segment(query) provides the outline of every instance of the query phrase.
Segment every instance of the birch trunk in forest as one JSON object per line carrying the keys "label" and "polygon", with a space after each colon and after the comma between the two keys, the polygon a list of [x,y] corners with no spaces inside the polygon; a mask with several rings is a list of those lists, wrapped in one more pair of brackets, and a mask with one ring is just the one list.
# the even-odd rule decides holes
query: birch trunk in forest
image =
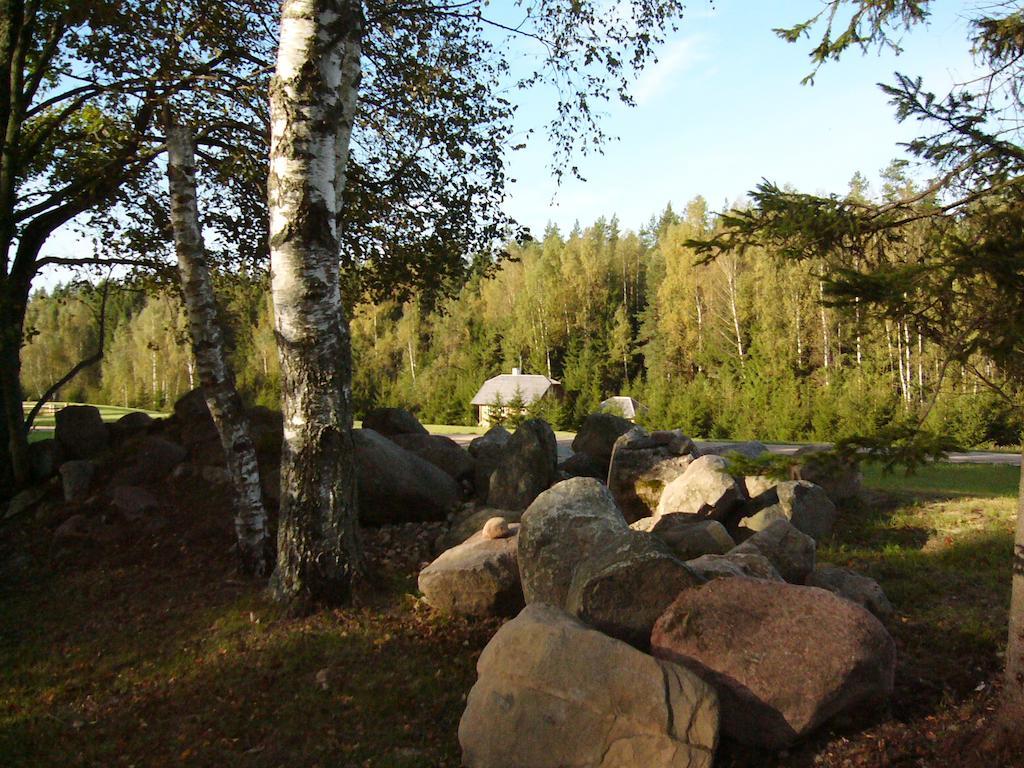
{"label": "birch trunk in forest", "polygon": [[197,371],[208,407],[219,435],[234,488],[235,526],[242,567],[248,573],[262,577],[269,572],[271,549],[255,448],[241,399],[234,384],[217,318],[216,305],[199,224],[196,196],[194,142],[189,128],[168,124],[167,131],[168,175],[171,205],[170,213],[183,295]]}
{"label": "birch trunk in forest", "polygon": [[275,321],[281,365],[284,429],[277,567],[272,584],[275,597],[300,611],[317,603],[338,603],[349,599],[354,581],[362,572],[362,555],[358,537],[351,396],[351,354],[348,327],[341,300],[339,264],[339,228],[350,141],[357,104],[363,20],[361,4],[352,0],[283,0],[276,72],[270,90],[271,130],[270,172],[268,185],[272,287]]}

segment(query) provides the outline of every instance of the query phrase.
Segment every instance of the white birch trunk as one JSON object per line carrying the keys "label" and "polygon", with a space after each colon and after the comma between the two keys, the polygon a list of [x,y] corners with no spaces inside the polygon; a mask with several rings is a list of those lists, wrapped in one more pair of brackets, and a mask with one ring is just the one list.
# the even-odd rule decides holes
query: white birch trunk
{"label": "white birch trunk", "polygon": [[207,266],[198,218],[195,177],[194,144],[189,130],[181,126],[167,125],[168,173],[171,204],[171,219],[184,301],[188,319],[195,365],[212,418],[219,434],[227,466],[234,486],[235,528],[242,565],[246,572],[261,576],[269,574],[270,556],[269,535],[255,448],[245,413],[226,357],[221,330],[218,324],[215,299]]}
{"label": "white birch trunk", "polygon": [[830,335],[827,312],[824,303],[824,291],[823,282],[819,280],[820,308],[820,315],[822,330],[823,356],[823,363],[825,374],[825,382],[826,386],[830,384],[831,350]]}
{"label": "white birch trunk", "polygon": [[1017,505],[1017,513],[1012,562],[1012,579],[1009,621],[1008,641],[1006,651],[1004,694],[1004,703],[1011,722],[1017,725],[1020,717],[1024,712],[1024,453],[1022,453],[1022,463]]}
{"label": "white birch trunk", "polygon": [[362,8],[356,0],[283,0],[276,72],[270,89],[271,157],[268,187],[273,301],[281,367],[285,438],[282,465],[278,560],[273,582],[274,596],[300,610],[317,603],[339,603],[349,598],[363,567],[358,531],[351,398],[351,353],[348,326],[340,296],[339,235],[350,141],[357,106],[361,56]]}

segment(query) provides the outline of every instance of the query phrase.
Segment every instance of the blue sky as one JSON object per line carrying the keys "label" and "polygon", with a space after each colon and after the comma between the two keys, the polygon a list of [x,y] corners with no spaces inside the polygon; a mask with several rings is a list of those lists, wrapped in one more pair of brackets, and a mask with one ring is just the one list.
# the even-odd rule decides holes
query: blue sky
{"label": "blue sky", "polygon": [[[813,41],[787,44],[770,31],[806,19],[822,6],[818,0],[717,0],[713,9],[707,0],[693,0],[682,22],[659,54],[660,62],[641,74],[633,91],[638,105],[633,108],[611,106],[605,126],[620,139],[606,147],[604,155],[585,158],[578,164],[588,183],[566,180],[559,189],[551,176],[549,148],[540,141],[511,157],[511,176],[516,179],[505,209],[539,235],[549,220],[565,231],[577,220],[585,225],[602,216],[618,215],[623,228],[637,229],[670,202],[679,210],[692,196],[703,195],[715,211],[739,199],[763,178],[793,185],[804,192],[843,193],[856,170],[875,182],[879,171],[902,152],[896,144],[918,135],[921,126],[897,123],[886,97],[875,84],[893,81],[893,71],[923,76],[927,89],[944,94],[953,83],[969,79],[973,71],[967,40],[969,3],[958,0],[936,0],[930,22],[903,36],[903,54],[850,51],[843,60],[823,66],[811,87],[799,82],[811,70],[807,56]],[[535,94],[520,110],[525,124],[540,125],[550,114],[551,103]]]}

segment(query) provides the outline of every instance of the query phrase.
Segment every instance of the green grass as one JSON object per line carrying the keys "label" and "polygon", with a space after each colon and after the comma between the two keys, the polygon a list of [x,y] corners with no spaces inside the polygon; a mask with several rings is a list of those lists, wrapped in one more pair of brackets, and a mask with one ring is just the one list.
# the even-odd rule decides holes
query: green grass
{"label": "green grass", "polygon": [[875,465],[864,465],[864,483],[869,488],[890,492],[959,496],[972,495],[983,497],[1016,497],[1020,475],[1020,468],[1013,465],[936,463],[922,467],[912,474],[907,475],[900,471],[885,474]]}

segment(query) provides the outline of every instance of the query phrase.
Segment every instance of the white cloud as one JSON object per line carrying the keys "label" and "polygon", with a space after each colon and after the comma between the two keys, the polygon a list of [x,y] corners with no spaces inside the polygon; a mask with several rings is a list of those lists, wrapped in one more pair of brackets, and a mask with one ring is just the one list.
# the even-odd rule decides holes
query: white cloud
{"label": "white cloud", "polygon": [[667,45],[658,55],[658,62],[647,67],[638,78],[632,92],[637,105],[648,104],[657,98],[674,77],[705,59],[699,35],[680,37]]}

